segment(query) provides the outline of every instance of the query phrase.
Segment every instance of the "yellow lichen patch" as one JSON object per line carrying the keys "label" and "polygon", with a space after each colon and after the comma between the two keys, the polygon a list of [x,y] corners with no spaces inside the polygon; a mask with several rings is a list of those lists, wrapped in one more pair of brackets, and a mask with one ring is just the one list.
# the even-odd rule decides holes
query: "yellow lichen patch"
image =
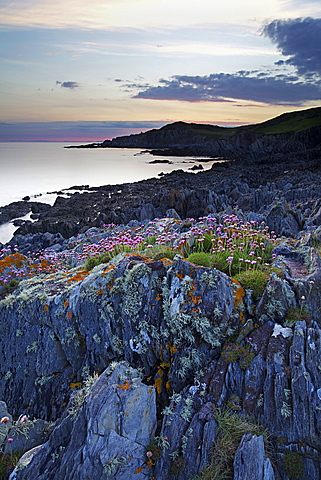
{"label": "yellow lichen patch", "polygon": [[156,379],[154,383],[155,386],[158,394],[161,394],[162,388],[162,378],[160,377]]}
{"label": "yellow lichen patch", "polygon": [[82,386],[82,382],[71,382],[69,385],[72,390],[75,388],[81,387]]}
{"label": "yellow lichen patch", "polygon": [[232,278],[232,282],[235,284],[234,299],[234,305],[236,308],[240,305],[243,300],[243,298],[245,295],[245,291],[238,281]]}
{"label": "yellow lichen patch", "polygon": [[125,382],[125,383],[120,384],[116,385],[123,390],[126,390],[130,388],[130,383],[127,379]]}
{"label": "yellow lichen patch", "polygon": [[135,474],[141,473],[143,470],[141,467],[139,467],[135,470]]}
{"label": "yellow lichen patch", "polygon": [[166,347],[166,349],[170,351],[171,355],[172,354],[176,353],[179,350],[179,346],[174,345],[176,344],[169,345],[171,344],[167,344]]}
{"label": "yellow lichen patch", "polygon": [[44,305],[43,309],[44,307],[44,311],[48,311],[49,310],[49,306],[48,305]]}
{"label": "yellow lichen patch", "polygon": [[171,388],[171,383],[169,379],[168,381],[167,381],[165,386],[166,390],[170,390]]}

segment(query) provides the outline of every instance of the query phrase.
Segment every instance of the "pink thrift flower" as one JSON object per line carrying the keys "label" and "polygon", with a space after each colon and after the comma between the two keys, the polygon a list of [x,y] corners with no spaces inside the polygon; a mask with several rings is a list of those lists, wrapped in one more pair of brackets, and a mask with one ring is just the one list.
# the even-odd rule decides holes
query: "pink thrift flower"
{"label": "pink thrift flower", "polygon": [[149,452],[146,452],[146,456],[149,458],[150,458],[154,455],[153,454],[151,451],[147,451]]}

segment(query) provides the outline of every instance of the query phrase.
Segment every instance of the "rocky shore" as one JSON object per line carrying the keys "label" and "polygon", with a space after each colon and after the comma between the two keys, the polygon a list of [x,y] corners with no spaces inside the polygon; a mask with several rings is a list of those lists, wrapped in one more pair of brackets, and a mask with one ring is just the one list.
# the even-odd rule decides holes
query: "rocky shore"
{"label": "rocky shore", "polygon": [[278,160],[238,162],[232,160],[213,164],[211,169],[194,174],[178,170],[160,177],[131,184],[109,185],[96,188],[86,188],[66,197],[58,196],[53,206],[36,203],[21,202],[2,209],[1,218],[7,220],[9,210],[12,217],[19,216],[23,207],[23,213],[27,213],[28,208],[37,212],[35,221],[23,221],[10,244],[17,244],[22,252],[33,251],[48,247],[50,242],[63,244],[63,240],[84,232],[91,227],[99,227],[106,223],[126,224],[132,220],[143,222],[168,215],[183,219],[190,217],[196,218],[211,213],[226,211],[234,211],[251,219],[265,222],[277,235],[296,236],[301,231],[321,224],[321,167],[320,158],[314,150],[297,155],[291,154]]}
{"label": "rocky shore", "polygon": [[0,463],[18,452],[24,453],[9,480],[85,480],[95,478],[110,480],[211,480],[216,477],[237,480],[308,480],[321,478],[321,173],[320,149],[315,147],[298,152],[234,159],[214,164],[210,170],[194,173],[179,171],[137,183],[81,189],[67,197],[59,196],[53,206],[24,202],[1,209],[2,221],[26,214],[24,208],[34,209],[35,221],[23,221],[12,241],[2,248],[0,262],[1,383],[0,388]]}

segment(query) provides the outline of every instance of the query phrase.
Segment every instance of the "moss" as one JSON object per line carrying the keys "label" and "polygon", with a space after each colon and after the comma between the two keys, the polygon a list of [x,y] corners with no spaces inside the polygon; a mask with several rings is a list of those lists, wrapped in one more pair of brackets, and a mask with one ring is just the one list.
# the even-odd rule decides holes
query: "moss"
{"label": "moss", "polygon": [[284,454],[284,467],[287,474],[290,479],[291,480],[299,480],[305,478],[304,475],[304,463],[303,458],[299,453],[295,452],[289,452]]}
{"label": "moss", "polygon": [[239,361],[240,367],[243,369],[247,369],[255,355],[250,351],[250,347],[248,345],[244,346],[237,344],[229,343],[224,346],[222,353],[222,358],[227,364]]}
{"label": "moss", "polygon": [[187,258],[189,262],[202,266],[207,267],[211,267],[212,265],[211,256],[208,254],[204,252],[193,252],[195,253],[191,253]]}
{"label": "moss", "polygon": [[23,454],[23,452],[16,452],[12,453],[0,454],[0,480],[4,480],[8,479],[10,474],[13,470],[17,464],[20,458]]}
{"label": "moss", "polygon": [[269,280],[269,273],[259,270],[247,270],[235,275],[235,279],[246,289],[251,289],[252,293],[255,298],[261,297]]}

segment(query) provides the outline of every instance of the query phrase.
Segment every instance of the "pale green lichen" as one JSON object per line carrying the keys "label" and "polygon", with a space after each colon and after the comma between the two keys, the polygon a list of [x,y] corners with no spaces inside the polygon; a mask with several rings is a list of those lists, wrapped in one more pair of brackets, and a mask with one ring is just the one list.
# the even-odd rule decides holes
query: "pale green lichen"
{"label": "pale green lichen", "polygon": [[94,342],[98,344],[101,344],[102,339],[101,338],[98,334],[96,334],[92,337],[94,341]]}
{"label": "pale green lichen", "polygon": [[182,454],[183,456],[186,452],[187,444],[188,444],[188,440],[193,437],[193,430],[194,429],[190,428],[186,431],[186,434],[182,436],[181,441],[181,448]]}
{"label": "pale green lichen", "polygon": [[27,346],[26,352],[29,353],[36,353],[38,350],[38,343],[39,342],[35,341],[33,342]]}
{"label": "pale green lichen", "polygon": [[190,421],[191,418],[194,401],[193,397],[188,397],[184,399],[184,406],[182,411],[180,415],[181,418],[187,422]]}
{"label": "pale green lichen", "polygon": [[65,331],[65,339],[62,339],[61,343],[70,345],[71,343],[74,347],[78,347],[80,346],[80,342],[78,333],[76,332],[74,328],[70,327],[67,327]]}
{"label": "pale green lichen", "polygon": [[122,456],[118,456],[120,457],[114,457],[109,460],[103,466],[104,472],[107,476],[111,476],[115,475],[119,468],[121,468],[125,466],[127,462],[127,461],[126,457]]}
{"label": "pale green lichen", "polygon": [[285,418],[291,417],[292,413],[292,411],[291,407],[288,403],[284,402],[283,401],[282,406],[280,412],[281,410],[281,415]]}
{"label": "pale green lichen", "polygon": [[9,369],[4,376],[4,380],[9,380],[13,375],[13,374]]}
{"label": "pale green lichen", "polygon": [[42,387],[43,386],[50,380],[56,376],[53,374],[51,375],[46,375],[38,377],[35,380],[35,385],[38,386]]}

